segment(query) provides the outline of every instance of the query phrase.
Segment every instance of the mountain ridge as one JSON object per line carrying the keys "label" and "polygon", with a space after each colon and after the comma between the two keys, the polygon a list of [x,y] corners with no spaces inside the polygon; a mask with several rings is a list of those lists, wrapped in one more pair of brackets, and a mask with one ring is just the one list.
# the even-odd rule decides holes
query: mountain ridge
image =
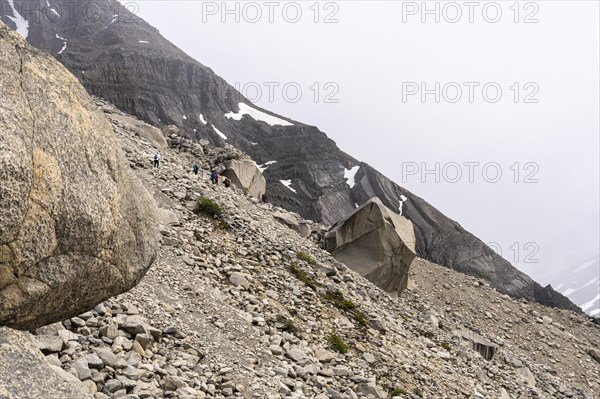
{"label": "mountain ridge", "polygon": [[[269,201],[305,217],[331,225],[352,211],[356,205],[376,196],[391,209],[399,213],[401,197],[408,197],[401,212],[415,224],[417,255],[429,260],[463,272],[487,279],[499,291],[545,304],[582,312],[577,306],[549,286],[543,287],[518,270],[473,235],[418,196],[401,187],[367,164],[359,161],[338,148],[335,143],[316,127],[292,120],[255,106],[212,70],[192,58],[160,34],[157,29],[131,13],[115,0],[83,1],[82,6],[69,9],[67,1],[15,0],[14,5],[28,21],[28,41],[37,47],[49,52],[68,68],[92,94],[106,99],[120,108],[155,126],[177,125],[185,136],[196,139],[205,139],[214,144],[231,144],[248,153],[259,165],[275,161],[265,171]],[[285,126],[259,121],[248,114],[266,114],[291,124]],[[1,0],[3,21],[12,27],[16,27],[6,0]],[[99,11],[96,19],[86,17],[81,10],[93,3]],[[353,187],[346,181],[344,172],[358,166]],[[240,103],[254,110],[241,114]],[[227,114],[241,115],[239,119],[228,118]],[[65,15],[65,10],[72,11],[72,15]]]}

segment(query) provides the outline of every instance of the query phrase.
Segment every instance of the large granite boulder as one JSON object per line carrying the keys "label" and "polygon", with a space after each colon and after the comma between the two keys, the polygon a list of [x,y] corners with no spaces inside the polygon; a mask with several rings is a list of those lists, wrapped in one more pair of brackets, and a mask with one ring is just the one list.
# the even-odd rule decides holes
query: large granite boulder
{"label": "large granite boulder", "polygon": [[0,324],[19,329],[31,329],[82,313],[98,303],[133,287],[143,276],[155,257],[158,244],[157,224],[154,201],[128,167],[121,149],[108,121],[73,75],[50,56],[32,48],[17,34],[0,22],[0,187]]}
{"label": "large granite boulder", "polygon": [[414,231],[412,223],[407,219],[395,213],[388,208],[377,198],[373,198],[357,209],[351,216],[335,224],[325,235],[325,249],[332,253],[335,258],[391,294],[399,294],[406,288],[408,281],[408,272],[412,262],[416,256]]}
{"label": "large granite boulder", "polygon": [[37,398],[58,399],[93,399],[84,385],[76,377],[60,368],[50,364],[34,343],[29,333],[14,330],[4,327],[0,327],[0,376],[2,376],[0,386],[0,398],[5,399]]}
{"label": "large granite boulder", "polygon": [[129,115],[122,114],[117,112],[106,112],[109,118],[122,124],[135,132],[141,137],[147,140],[158,149],[164,150],[168,147],[166,138],[161,130],[137,119]]}
{"label": "large granite boulder", "polygon": [[221,174],[231,180],[232,184],[241,189],[248,195],[255,198],[260,199],[262,195],[266,192],[266,181],[255,162],[249,159],[239,159],[235,160],[229,160],[225,162],[225,169]]}

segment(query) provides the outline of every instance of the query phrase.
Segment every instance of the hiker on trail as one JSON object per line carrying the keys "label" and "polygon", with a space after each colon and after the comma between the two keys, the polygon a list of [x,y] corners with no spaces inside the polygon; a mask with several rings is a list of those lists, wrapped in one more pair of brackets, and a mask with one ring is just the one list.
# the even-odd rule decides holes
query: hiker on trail
{"label": "hiker on trail", "polygon": [[154,167],[159,167],[160,155],[161,154],[157,151],[154,156],[153,163]]}
{"label": "hiker on trail", "polygon": [[211,180],[212,184],[216,184],[217,178],[217,172],[213,169],[211,173]]}
{"label": "hiker on trail", "polygon": [[215,183],[218,187],[220,177],[219,173],[215,171]]}
{"label": "hiker on trail", "polygon": [[195,175],[197,175],[199,170],[199,167],[197,163],[195,163],[193,167],[193,171]]}

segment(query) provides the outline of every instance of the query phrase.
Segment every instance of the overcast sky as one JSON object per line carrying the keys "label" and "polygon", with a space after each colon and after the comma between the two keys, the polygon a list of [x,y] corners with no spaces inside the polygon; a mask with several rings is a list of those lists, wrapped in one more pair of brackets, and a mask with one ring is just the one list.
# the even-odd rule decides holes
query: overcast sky
{"label": "overcast sky", "polygon": [[[492,242],[515,265],[541,280],[552,270],[570,267],[599,252],[599,50],[598,1],[562,1],[510,2],[477,2],[471,7],[462,2],[427,2],[431,14],[424,13],[420,2],[378,1],[291,2],[227,2],[228,14],[220,1],[135,1],[135,12],[161,31],[165,37],[234,85],[260,106],[299,121],[316,126],[333,138],[344,151],[370,164],[401,185],[419,195],[486,242]],[[422,174],[424,168],[435,171],[438,162],[439,173]]]}

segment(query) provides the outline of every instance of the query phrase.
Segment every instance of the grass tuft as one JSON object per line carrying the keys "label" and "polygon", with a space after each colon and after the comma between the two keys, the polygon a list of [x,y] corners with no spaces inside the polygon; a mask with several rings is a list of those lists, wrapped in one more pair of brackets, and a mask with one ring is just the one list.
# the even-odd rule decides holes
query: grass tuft
{"label": "grass tuft", "polygon": [[356,311],[354,315],[354,317],[357,323],[363,327],[366,327],[367,325],[367,321],[363,313],[359,311]]}
{"label": "grass tuft", "polygon": [[349,348],[347,343],[335,333],[332,333],[330,337],[329,338],[329,342],[332,349],[340,353],[345,354],[347,353]]}
{"label": "grass tuft", "polygon": [[390,391],[390,397],[398,396],[402,395],[406,395],[407,393],[404,389],[400,388],[395,388]]}
{"label": "grass tuft", "polygon": [[325,294],[324,298],[333,302],[336,307],[343,310],[352,310],[356,308],[356,305],[352,302],[344,298],[341,291],[337,290],[336,292],[329,291]]}
{"label": "grass tuft", "polygon": [[316,260],[313,257],[306,253],[302,251],[297,251],[297,253],[296,254],[298,258],[310,264],[311,265],[316,266],[317,264]]}
{"label": "grass tuft", "polygon": [[205,197],[201,197],[198,201],[198,205],[195,213],[202,214],[216,218],[221,218],[223,215],[223,210],[220,205],[213,200],[209,198]]}
{"label": "grass tuft", "polygon": [[316,291],[320,284],[313,279],[314,278],[309,277],[307,273],[299,267],[298,266],[297,264],[293,263],[291,266],[291,271],[293,275],[312,289]]}

